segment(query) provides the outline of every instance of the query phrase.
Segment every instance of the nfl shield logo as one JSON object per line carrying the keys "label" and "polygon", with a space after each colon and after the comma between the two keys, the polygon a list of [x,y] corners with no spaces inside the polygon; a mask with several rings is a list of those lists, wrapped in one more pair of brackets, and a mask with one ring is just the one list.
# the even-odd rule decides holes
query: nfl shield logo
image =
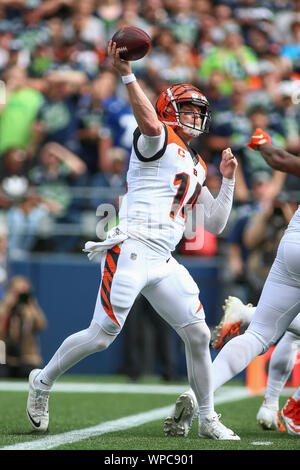
{"label": "nfl shield logo", "polygon": [[132,260],[136,260],[137,258],[137,254],[135,253],[131,253],[130,257]]}

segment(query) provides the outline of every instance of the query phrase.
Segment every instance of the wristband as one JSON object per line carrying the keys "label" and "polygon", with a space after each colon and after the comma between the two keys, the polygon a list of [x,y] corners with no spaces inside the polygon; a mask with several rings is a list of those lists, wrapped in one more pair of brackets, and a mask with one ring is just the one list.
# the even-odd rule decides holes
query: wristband
{"label": "wristband", "polygon": [[130,74],[125,76],[121,76],[121,77],[123,84],[127,85],[128,84],[132,82],[136,81],[136,77],[135,77],[134,73],[132,73]]}

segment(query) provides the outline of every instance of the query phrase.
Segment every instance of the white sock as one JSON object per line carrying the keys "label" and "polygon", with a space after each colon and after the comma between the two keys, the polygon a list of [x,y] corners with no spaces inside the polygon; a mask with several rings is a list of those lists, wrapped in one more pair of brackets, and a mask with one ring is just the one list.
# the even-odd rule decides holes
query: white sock
{"label": "white sock", "polygon": [[247,331],[243,334],[230,340],[221,350],[213,362],[213,368],[214,390],[215,391],[222,385],[231,379],[246,368],[247,366],[255,357],[263,352],[263,346],[256,336]]}
{"label": "white sock", "polygon": [[212,385],[213,385],[212,372],[212,366],[209,348],[210,333],[205,321],[200,321],[180,329],[178,332],[185,344],[185,348],[188,374],[189,382],[199,406],[199,420],[200,422],[206,417],[214,414],[214,401]]}
{"label": "white sock", "polygon": [[265,393],[264,400],[264,404],[265,404],[270,408],[275,410],[279,410],[279,397],[282,390],[282,383],[277,381],[268,379],[268,386]]}
{"label": "white sock", "polygon": [[34,382],[37,388],[48,390],[52,387],[56,379],[81,360],[91,354],[106,349],[114,340],[117,336],[109,335],[95,322],[93,320],[88,328],[70,336],[63,342],[50,361],[38,375]]}
{"label": "white sock", "polygon": [[277,410],[279,409],[279,397],[292,371],[297,355],[300,344],[299,336],[287,331],[276,346],[270,360],[269,366],[267,387],[265,393],[265,401],[267,405]]}
{"label": "white sock", "polygon": [[256,309],[256,307],[247,306],[247,309],[245,309],[245,318],[246,322],[250,324],[251,321]]}

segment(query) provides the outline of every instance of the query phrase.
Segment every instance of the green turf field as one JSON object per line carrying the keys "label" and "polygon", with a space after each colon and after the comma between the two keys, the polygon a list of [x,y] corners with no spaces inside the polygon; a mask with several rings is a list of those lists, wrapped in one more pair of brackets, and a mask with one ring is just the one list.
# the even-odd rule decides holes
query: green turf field
{"label": "green turf field", "polygon": [[[300,450],[300,439],[284,432],[264,431],[256,424],[255,417],[263,398],[247,396],[245,387],[235,381],[220,389],[216,395],[216,411],[222,413],[222,421],[240,435],[241,441],[218,441],[197,438],[197,425],[195,420],[188,438],[168,438],[163,435],[163,421],[178,395],[187,387],[183,383],[167,385],[155,380],[150,379],[131,384],[121,377],[83,376],[66,376],[56,383],[50,399],[50,427],[46,434],[37,433],[31,429],[25,413],[27,394],[27,381],[12,381],[0,380],[0,450],[94,450],[113,451],[122,450],[171,451],[222,450]],[[282,406],[291,391],[285,390],[280,402]],[[102,457],[112,455],[105,452]]]}

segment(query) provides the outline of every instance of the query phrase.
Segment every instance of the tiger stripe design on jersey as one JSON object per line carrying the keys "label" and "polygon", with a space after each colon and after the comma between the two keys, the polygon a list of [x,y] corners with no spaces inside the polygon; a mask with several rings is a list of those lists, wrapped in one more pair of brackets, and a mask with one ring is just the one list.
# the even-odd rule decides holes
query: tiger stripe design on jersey
{"label": "tiger stripe design on jersey", "polygon": [[102,280],[101,291],[101,302],[104,309],[108,316],[119,326],[120,326],[115,316],[112,308],[110,299],[112,282],[117,268],[118,259],[120,254],[120,247],[117,245],[107,251],[104,268]]}

